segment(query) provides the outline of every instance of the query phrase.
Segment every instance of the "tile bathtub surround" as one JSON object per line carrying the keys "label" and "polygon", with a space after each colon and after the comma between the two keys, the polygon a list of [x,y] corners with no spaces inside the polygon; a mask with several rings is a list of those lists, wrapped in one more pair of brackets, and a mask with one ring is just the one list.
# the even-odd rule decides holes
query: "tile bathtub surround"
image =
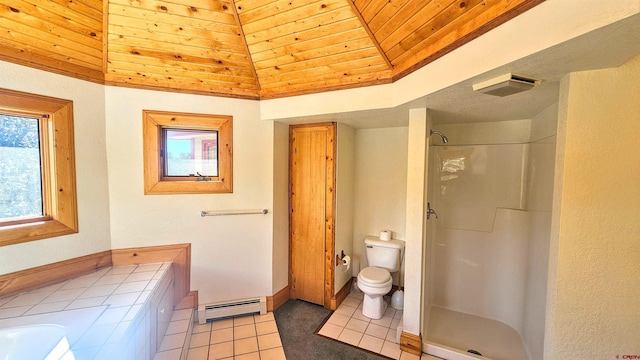
{"label": "tile bathtub surround", "polygon": [[171,263],[155,263],[141,265],[121,266],[105,268],[89,274],[48,286],[0,299],[0,320],[13,317],[103,305],[113,307],[129,307],[140,303],[144,295],[148,296],[160,278],[171,265]]}
{"label": "tile bathtub surround", "polygon": [[441,360],[437,358],[423,353],[421,357],[400,350],[397,334],[397,328],[401,321],[403,312],[388,306],[383,317],[379,320],[375,320],[365,317],[362,313],[362,302],[364,294],[360,292],[352,292],[333,313],[318,332],[317,334],[330,338],[394,359],[407,360]]}
{"label": "tile bathtub surround", "polygon": [[[132,349],[127,354],[131,358],[150,358],[149,350],[145,348],[148,343],[141,328],[147,329],[142,324],[147,320],[150,308],[150,296],[161,280],[165,282],[171,280],[164,276],[170,274],[171,262],[104,268],[89,274],[51,285],[0,299],[0,328],[46,317],[49,321],[74,324],[74,319],[68,319],[79,311],[92,310],[98,311],[96,317],[82,333],[69,339],[75,359],[96,359],[105,358],[124,341],[128,343]],[[133,333],[140,339],[132,342],[128,338]],[[69,329],[70,333],[79,332],[75,329]]]}
{"label": "tile bathtub surround", "polygon": [[195,324],[192,332],[187,360],[215,360],[219,359],[234,360],[285,360],[285,356],[273,313],[270,312],[264,315],[253,315],[217,320],[201,325]]}
{"label": "tile bathtub surround", "polygon": [[192,309],[175,310],[174,312],[158,351],[155,355],[154,360],[185,360],[188,349],[188,342],[193,330],[194,312]]}

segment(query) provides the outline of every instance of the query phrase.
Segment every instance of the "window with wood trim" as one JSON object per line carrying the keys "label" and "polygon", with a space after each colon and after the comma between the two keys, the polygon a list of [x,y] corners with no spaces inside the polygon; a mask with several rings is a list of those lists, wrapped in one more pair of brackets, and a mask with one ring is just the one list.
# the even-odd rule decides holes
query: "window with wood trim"
{"label": "window with wood trim", "polygon": [[143,110],[144,188],[144,194],[184,194],[207,193],[232,193],[232,117],[223,115],[198,114]]}
{"label": "window with wood trim", "polygon": [[14,244],[78,232],[73,123],[73,110],[72,101],[8,90],[0,88],[0,246]]}

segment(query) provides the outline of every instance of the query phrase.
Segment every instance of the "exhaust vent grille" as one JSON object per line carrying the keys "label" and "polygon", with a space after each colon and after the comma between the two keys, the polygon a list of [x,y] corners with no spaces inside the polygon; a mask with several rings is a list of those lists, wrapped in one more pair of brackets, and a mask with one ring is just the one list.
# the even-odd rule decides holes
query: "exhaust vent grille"
{"label": "exhaust vent grille", "polygon": [[486,94],[502,97],[529,90],[541,83],[542,81],[526,77],[509,73],[504,75],[473,85],[473,90]]}

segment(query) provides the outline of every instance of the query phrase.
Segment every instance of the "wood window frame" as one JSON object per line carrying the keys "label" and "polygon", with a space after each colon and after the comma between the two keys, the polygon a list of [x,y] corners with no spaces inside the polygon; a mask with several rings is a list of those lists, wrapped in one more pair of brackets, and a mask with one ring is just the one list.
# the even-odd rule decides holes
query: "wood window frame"
{"label": "wood window frame", "polygon": [[47,238],[77,233],[78,226],[73,118],[73,101],[4,89],[0,89],[0,109],[9,113],[20,114],[33,114],[39,118],[41,132],[42,176],[43,208],[45,216],[15,223],[16,222],[0,222],[0,246],[15,244]]}
{"label": "wood window frame", "polygon": [[[233,116],[222,115],[184,113],[148,110],[143,110],[143,146],[144,168],[144,195],[173,194],[196,194],[219,193],[233,193],[233,180],[232,175],[233,159],[232,132]],[[163,176],[163,161],[161,156],[162,142],[162,130],[166,128],[192,130],[213,130],[218,131],[218,155],[219,177],[207,177],[208,181],[198,181],[197,177],[186,179],[171,179]]]}

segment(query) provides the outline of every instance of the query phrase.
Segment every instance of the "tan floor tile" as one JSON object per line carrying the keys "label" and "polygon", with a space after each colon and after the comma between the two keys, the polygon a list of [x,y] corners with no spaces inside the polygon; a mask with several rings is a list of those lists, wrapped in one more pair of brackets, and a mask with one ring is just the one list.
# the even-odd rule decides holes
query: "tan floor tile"
{"label": "tan floor tile", "polygon": [[358,345],[359,348],[362,348],[373,352],[378,353],[380,352],[384,343],[383,339],[378,338],[368,335],[365,334]]}
{"label": "tan floor tile", "polygon": [[397,335],[397,331],[395,328],[391,328],[388,332],[386,337],[385,340],[391,342],[398,344],[399,343]]}
{"label": "tan floor tile", "polygon": [[204,333],[198,333],[192,334],[189,346],[191,348],[195,348],[203,346],[208,346],[210,343],[210,334],[206,332],[202,332]]}
{"label": "tan floor tile", "polygon": [[196,324],[193,326],[192,333],[210,332],[211,330],[212,324],[211,322],[207,322],[207,323],[200,325],[202,324]]}
{"label": "tan floor tile", "polygon": [[344,327],[349,322],[350,318],[350,317],[343,315],[335,313],[331,315],[331,316],[327,321],[327,323],[329,323]]}
{"label": "tan floor tile", "polygon": [[389,330],[387,327],[385,327],[371,323],[366,329],[365,334],[376,337],[381,339],[385,339],[387,334]]}
{"label": "tan floor tile", "polygon": [[347,329],[345,328],[342,332],[338,338],[338,340],[346,343],[349,344],[356,346],[358,345],[363,335],[363,333],[357,332],[353,330]]}
{"label": "tan floor tile", "polygon": [[400,360],[420,360],[420,356],[415,355],[407,352],[406,351],[402,351],[401,353]]}
{"label": "tan floor tile", "polygon": [[234,329],[232,328],[224,328],[226,329],[215,330],[211,331],[210,340],[210,344],[215,344],[224,342],[231,341],[234,339]]}
{"label": "tan floor tile", "polygon": [[388,341],[385,341],[381,350],[380,353],[385,356],[389,357],[393,359],[399,359],[401,354],[401,351],[399,345]]}
{"label": "tan floor tile", "polygon": [[234,360],[260,360],[260,355],[258,352],[254,352],[252,353],[245,354],[241,355],[238,355],[234,356]]}
{"label": "tan floor tile", "polygon": [[234,326],[233,331],[234,340],[236,340],[251,337],[255,337],[256,335],[256,328],[254,324],[248,324],[250,325]]}
{"label": "tan floor tile", "polygon": [[268,321],[264,322],[256,323],[255,327],[257,336],[258,335],[262,335],[272,333],[277,333],[278,329],[275,321]]}
{"label": "tan floor tile", "polygon": [[209,360],[216,360],[231,357],[234,355],[234,346],[233,342],[224,342],[226,343],[211,344],[209,348]]}
{"label": "tan floor tile", "polygon": [[342,303],[343,304],[353,307],[357,308],[359,305],[361,301],[359,299],[351,297],[346,297]]}
{"label": "tan floor tile", "polygon": [[377,320],[371,320],[371,323],[389,328],[393,320],[393,317],[389,316],[386,316],[382,318]]}
{"label": "tan floor tile", "polygon": [[383,316],[386,317],[394,317],[395,313],[397,310],[390,306],[389,306],[386,310]]}
{"label": "tan floor tile", "polygon": [[238,340],[234,340],[234,356],[240,355],[253,352],[257,352],[258,350],[257,337],[254,337],[247,338]]}
{"label": "tan floor tile", "polygon": [[344,328],[352,330],[362,333],[364,333],[367,328],[369,324],[367,322],[360,320],[354,319],[352,318],[347,324]]}
{"label": "tan floor tile", "polygon": [[209,350],[208,343],[207,346],[192,348],[188,350],[187,360],[207,360],[208,358],[208,354]]}
{"label": "tan floor tile", "polygon": [[212,321],[211,326],[211,330],[215,330],[233,327],[233,319],[224,319],[220,320]]}
{"label": "tan floor tile", "polygon": [[335,311],[335,313],[351,317],[356,311],[356,308],[344,305],[345,304],[341,304]]}
{"label": "tan floor tile", "polygon": [[344,328],[340,326],[333,324],[326,323],[321,329],[318,333],[321,335],[326,336],[333,339],[338,339],[339,335],[340,335]]}
{"label": "tan floor tile", "polygon": [[254,315],[254,319],[255,323],[263,322],[268,321],[275,321],[275,318],[273,312],[269,312],[264,315],[262,315],[258,314]]}
{"label": "tan floor tile", "polygon": [[362,313],[362,309],[360,308],[358,309],[357,309],[351,317],[352,319],[356,319],[365,321],[370,322],[371,320],[371,319],[367,317]]}
{"label": "tan floor tile", "polygon": [[270,334],[269,334],[258,336],[258,345],[260,350],[264,350],[277,347],[282,347],[282,345],[280,337],[278,333],[272,333]]}
{"label": "tan floor tile", "polygon": [[269,350],[260,351],[260,359],[263,360],[286,360],[285,354],[283,348],[281,347],[277,347],[279,348],[267,349]]}
{"label": "tan floor tile", "polygon": [[247,315],[249,316],[245,316],[233,318],[233,325],[235,326],[239,326],[251,324],[254,324],[254,316],[252,315]]}

